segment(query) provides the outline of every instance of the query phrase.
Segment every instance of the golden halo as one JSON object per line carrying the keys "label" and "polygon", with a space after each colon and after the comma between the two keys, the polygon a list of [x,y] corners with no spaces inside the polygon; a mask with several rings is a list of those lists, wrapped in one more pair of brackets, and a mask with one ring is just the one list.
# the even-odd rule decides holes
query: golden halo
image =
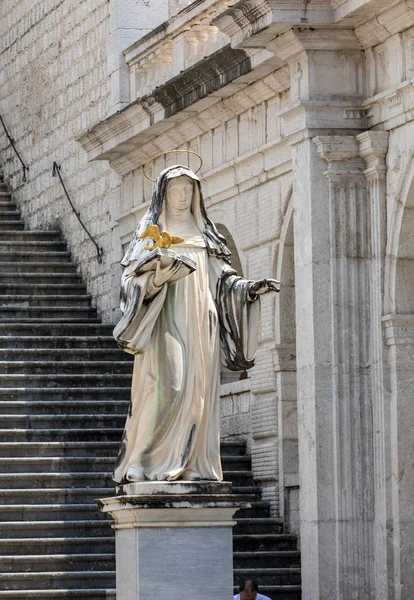
{"label": "golden halo", "polygon": [[167,151],[160,153],[153,157],[144,165],[143,169],[143,173],[145,177],[149,180],[153,182],[157,180],[152,178],[147,175],[146,170],[149,164],[156,159],[161,156],[165,155],[169,153],[185,153],[194,155],[198,157],[200,161],[200,165],[198,169],[194,172],[195,174],[199,172],[202,167],[203,163],[203,161],[200,155],[194,151],[188,150],[177,149],[175,150]]}

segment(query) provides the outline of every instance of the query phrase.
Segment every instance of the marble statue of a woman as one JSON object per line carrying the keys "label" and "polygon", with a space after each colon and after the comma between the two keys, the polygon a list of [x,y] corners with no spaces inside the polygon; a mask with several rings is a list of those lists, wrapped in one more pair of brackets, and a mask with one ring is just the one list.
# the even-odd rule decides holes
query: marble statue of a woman
{"label": "marble statue of a woman", "polygon": [[[270,279],[253,282],[239,277],[229,264],[230,252],[225,241],[207,215],[202,196],[199,178],[186,166],[173,166],[164,170],[157,179],[150,207],[140,223],[122,262],[124,269],[122,278],[121,307],[124,314],[113,333],[121,348],[135,355],[130,408],[113,479],[119,483],[149,480],[221,480],[219,420],[219,396],[220,360],[230,370],[244,370],[253,366],[256,349],[259,312],[258,296],[268,291],[277,291],[277,281]],[[166,231],[180,241],[171,248],[179,257],[165,266],[155,261],[156,267],[148,269],[147,257],[152,250],[152,239],[142,237],[150,225],[158,225],[159,231]],[[193,270],[187,268],[184,261],[196,263]]]}

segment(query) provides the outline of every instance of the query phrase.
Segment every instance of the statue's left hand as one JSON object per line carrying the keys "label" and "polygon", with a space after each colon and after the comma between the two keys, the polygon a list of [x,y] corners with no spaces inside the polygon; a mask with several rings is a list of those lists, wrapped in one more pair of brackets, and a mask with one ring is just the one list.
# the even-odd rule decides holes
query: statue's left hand
{"label": "statue's left hand", "polygon": [[261,295],[271,291],[278,292],[280,291],[279,281],[272,279],[262,279],[252,283],[249,289],[249,295],[251,300],[253,301],[257,299],[257,297]]}

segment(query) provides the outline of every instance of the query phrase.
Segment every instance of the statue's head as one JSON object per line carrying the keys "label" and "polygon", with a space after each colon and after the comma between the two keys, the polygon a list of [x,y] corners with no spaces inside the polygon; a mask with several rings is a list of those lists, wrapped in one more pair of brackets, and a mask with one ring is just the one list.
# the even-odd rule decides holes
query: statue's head
{"label": "statue's head", "polygon": [[183,165],[174,165],[163,170],[156,179],[152,198],[148,210],[140,222],[121,264],[126,267],[131,260],[137,259],[147,252],[145,248],[146,242],[139,237],[150,224],[157,224],[160,230],[166,229],[166,213],[169,205],[176,210],[188,211],[191,207],[195,222],[204,238],[206,243],[207,252],[211,255],[216,256],[228,261],[231,254],[225,240],[217,230],[214,224],[208,217],[203,199],[199,177],[188,167]]}

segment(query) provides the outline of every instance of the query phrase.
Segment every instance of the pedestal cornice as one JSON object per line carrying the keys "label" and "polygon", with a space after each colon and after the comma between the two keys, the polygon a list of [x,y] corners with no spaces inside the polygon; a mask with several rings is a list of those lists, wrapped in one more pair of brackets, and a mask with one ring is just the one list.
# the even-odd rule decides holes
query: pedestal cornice
{"label": "pedestal cornice", "polygon": [[119,486],[120,495],[99,500],[98,503],[102,511],[111,514],[115,521],[114,529],[159,527],[161,523],[163,527],[228,527],[236,524],[231,518],[237,509],[250,507],[248,499],[240,495],[231,494],[231,482],[202,482],[149,482],[135,483]]}

